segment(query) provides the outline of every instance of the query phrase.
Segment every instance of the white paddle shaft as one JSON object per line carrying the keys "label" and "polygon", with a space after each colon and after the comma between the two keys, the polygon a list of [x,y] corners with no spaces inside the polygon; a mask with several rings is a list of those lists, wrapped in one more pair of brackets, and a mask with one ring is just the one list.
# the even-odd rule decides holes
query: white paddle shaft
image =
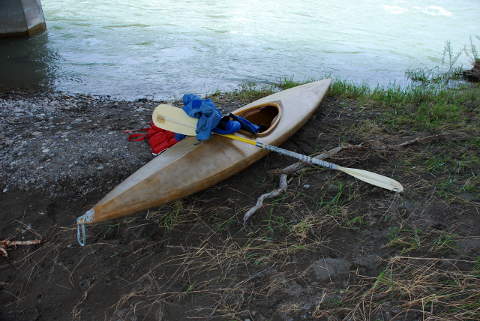
{"label": "white paddle shaft", "polygon": [[335,164],[325,161],[314,158],[310,156],[283,149],[279,147],[262,143],[257,141],[256,144],[257,147],[262,148],[267,150],[285,155],[299,160],[306,163],[313,164],[328,168],[335,170],[339,170],[339,166]]}

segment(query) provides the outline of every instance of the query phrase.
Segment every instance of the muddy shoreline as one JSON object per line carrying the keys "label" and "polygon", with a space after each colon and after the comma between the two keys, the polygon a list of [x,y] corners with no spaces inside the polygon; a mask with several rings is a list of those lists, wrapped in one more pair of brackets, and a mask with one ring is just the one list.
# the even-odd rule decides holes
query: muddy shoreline
{"label": "muddy shoreline", "polygon": [[[480,196],[477,189],[479,164],[478,95],[467,95],[464,101],[465,122],[447,120],[444,127],[415,127],[410,123],[416,110],[406,109],[402,125],[392,125],[402,110],[390,115],[384,105],[331,93],[308,123],[282,146],[306,154],[314,154],[344,144],[362,144],[363,148],[338,154],[331,160],[341,165],[371,170],[398,179],[407,190],[400,195],[363,184],[345,175],[319,168],[306,168],[290,177],[287,192],[267,202],[248,225],[243,225],[243,216],[260,195],[277,187],[278,179],[272,172],[291,164],[293,160],[271,154],[237,175],[194,195],[132,216],[99,224],[90,228],[87,246],[81,249],[75,240],[74,220],[122,180],[152,158],[147,144],[128,142],[124,130],[145,127],[157,102],[144,99],[131,102],[99,97],[54,93],[2,92],[0,96],[0,209],[0,240],[43,240],[42,244],[8,249],[8,257],[0,257],[0,321],[87,320],[237,320],[241,321],[354,320],[423,320],[430,317],[440,320],[477,320],[480,310],[472,300],[478,300],[480,235]],[[219,94],[212,97],[219,107],[229,111],[256,99],[250,91],[233,95]],[[395,149],[384,147],[438,134],[442,138]],[[442,304],[432,299],[431,294],[444,294]]]}

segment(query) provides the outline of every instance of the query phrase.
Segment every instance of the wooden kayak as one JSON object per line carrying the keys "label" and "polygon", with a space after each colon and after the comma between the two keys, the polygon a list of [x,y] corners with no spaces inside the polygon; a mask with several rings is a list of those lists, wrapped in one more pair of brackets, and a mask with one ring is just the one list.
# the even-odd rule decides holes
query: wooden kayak
{"label": "wooden kayak", "polygon": [[[197,192],[215,184],[239,172],[266,155],[268,151],[246,144],[215,135],[207,141],[199,142],[192,136],[184,139],[153,159],[130,176],[117,186],[82,216],[76,220],[79,225],[94,223],[121,217],[171,201]],[[331,80],[326,79],[285,90],[260,99],[232,112],[244,117],[255,123],[262,125],[265,130],[257,135],[257,140],[266,144],[277,145],[281,144],[301,127],[312,115],[319,105],[328,90]],[[242,132],[236,134],[242,136]]]}

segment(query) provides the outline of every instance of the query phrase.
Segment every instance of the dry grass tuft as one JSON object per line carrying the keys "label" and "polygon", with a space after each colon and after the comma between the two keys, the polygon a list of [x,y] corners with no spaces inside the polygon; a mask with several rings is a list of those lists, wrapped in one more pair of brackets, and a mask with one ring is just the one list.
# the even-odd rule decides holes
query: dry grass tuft
{"label": "dry grass tuft", "polygon": [[350,292],[346,296],[348,303],[357,302],[343,320],[390,320],[421,319],[427,321],[480,320],[480,278],[474,267],[475,261],[408,257],[397,256],[389,259],[383,272],[375,278],[363,278],[365,284],[350,288]]}

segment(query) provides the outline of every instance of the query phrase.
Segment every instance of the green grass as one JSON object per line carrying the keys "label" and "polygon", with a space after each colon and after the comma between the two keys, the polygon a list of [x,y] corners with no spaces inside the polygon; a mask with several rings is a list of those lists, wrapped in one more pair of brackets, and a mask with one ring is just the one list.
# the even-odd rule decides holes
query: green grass
{"label": "green grass", "polygon": [[346,223],[347,226],[353,229],[359,229],[366,224],[365,217],[366,216],[360,215],[358,216],[356,216],[348,220]]}
{"label": "green grass", "polygon": [[375,279],[375,281],[373,284],[372,289],[374,289],[378,288],[382,286],[386,286],[389,290],[392,290],[395,286],[396,285],[393,279],[392,271],[388,269],[384,269],[386,270],[381,271]]}
{"label": "green grass", "polygon": [[241,102],[248,103],[274,93],[279,90],[283,90],[295,87],[309,82],[314,80],[305,81],[301,82],[295,81],[291,78],[284,77],[275,82],[270,84],[261,84],[254,82],[248,82],[242,83],[238,89],[231,92],[225,92],[217,91],[210,95],[210,97],[216,97],[221,96],[229,100],[235,100]]}
{"label": "green grass", "polygon": [[480,278],[480,256],[477,256],[475,260],[474,266],[473,269],[473,273],[475,277]]}
{"label": "green grass", "polygon": [[386,114],[386,120],[391,126],[396,128],[403,127],[412,127],[417,130],[434,130],[443,127],[454,127],[462,125],[463,116],[461,112],[461,108],[459,105],[439,103],[435,103],[431,104],[427,103],[421,103],[416,106],[410,106],[406,108],[397,108]]}
{"label": "green grass", "polygon": [[455,249],[456,247],[456,238],[459,238],[458,237],[455,233],[442,232],[438,237],[433,240],[431,250],[433,252],[444,252]]}
{"label": "green grass", "polygon": [[452,251],[455,251],[457,247],[457,240],[459,237],[457,234],[441,230],[423,230],[406,226],[399,226],[395,227],[391,227],[387,236],[388,241],[386,247],[397,249],[399,254],[404,255],[409,254],[414,251],[428,252],[432,255],[439,254],[445,255]]}
{"label": "green grass", "polygon": [[310,81],[301,82],[295,81],[291,78],[285,78],[287,77],[280,79],[279,81],[274,83],[274,86],[281,89],[282,90],[284,90],[298,86],[309,82]]}
{"label": "green grass", "polygon": [[358,85],[347,81],[343,81],[334,81],[331,85],[329,89],[328,95],[333,97],[354,98],[364,98],[369,96],[372,91],[367,85]]}
{"label": "green grass", "polygon": [[447,82],[451,80],[459,80],[462,78],[462,74],[463,68],[461,67],[456,67],[446,72],[443,72],[437,67],[427,69],[423,68],[408,70],[406,73],[408,77],[413,81],[421,83],[427,85],[443,83]]}
{"label": "green grass", "polygon": [[466,192],[471,192],[469,193],[477,192],[477,194],[480,189],[480,176],[473,174],[472,176],[468,178],[462,187],[462,190]]}
{"label": "green grass", "polygon": [[270,85],[261,85],[254,82],[247,82],[240,85],[239,89],[229,92],[225,92],[217,91],[209,95],[209,98],[211,98],[215,101],[220,96],[224,101],[231,102],[233,101],[240,105],[249,103],[253,101],[269,95],[276,91],[274,86]]}
{"label": "green grass", "polygon": [[172,231],[177,225],[181,224],[184,219],[183,215],[184,213],[184,209],[182,201],[178,200],[169,205],[167,211],[161,215],[158,215],[158,224],[167,231]]}
{"label": "green grass", "polygon": [[215,231],[221,232],[229,230],[229,229],[237,224],[237,219],[235,216],[231,216],[227,218],[222,217],[217,220],[213,223],[213,227]]}
{"label": "green grass", "polygon": [[480,64],[480,53],[478,49],[476,44],[475,44],[473,39],[475,38],[480,41],[480,36],[476,36],[474,37],[470,37],[470,42],[469,46],[465,48],[465,50],[472,60],[472,64]]}
{"label": "green grass", "polygon": [[457,129],[471,126],[478,130],[478,115],[480,111],[480,88],[479,84],[465,85],[454,88],[417,86],[411,86],[404,88],[394,86],[385,88],[380,87],[370,88],[365,85],[358,85],[343,81],[335,81],[329,91],[329,96],[357,100],[362,106],[381,112],[379,119],[392,130],[406,129],[420,131],[436,132],[447,129]]}
{"label": "green grass", "polygon": [[392,227],[389,232],[388,236],[387,236],[389,240],[386,246],[388,247],[397,248],[400,250],[400,254],[406,254],[413,251],[421,248],[423,243],[423,237],[424,233],[420,229],[416,228],[400,227]]}
{"label": "green grass", "polygon": [[406,76],[413,81],[425,86],[444,84],[442,85],[448,85],[451,80],[458,80],[462,79],[462,74],[463,68],[460,66],[455,66],[463,52],[462,50],[458,51],[454,50],[450,42],[449,41],[445,44],[442,61],[442,65],[431,68],[419,68],[406,71]]}
{"label": "green grass", "polygon": [[445,155],[432,155],[427,159],[425,160],[424,164],[426,171],[427,171],[432,174],[447,172],[449,164],[449,157]]}
{"label": "green grass", "polygon": [[288,219],[285,217],[276,213],[275,208],[274,206],[270,206],[267,212],[266,218],[261,222],[265,224],[266,229],[270,232],[270,237],[273,237],[272,238],[278,234],[288,233],[290,226]]}
{"label": "green grass", "polygon": [[[345,183],[339,182],[334,185],[329,186],[330,191],[327,191],[324,195],[320,196],[317,202],[318,209],[325,211],[328,215],[337,216],[341,214],[341,208],[351,199],[351,195],[346,187]],[[330,197],[326,194],[331,194],[332,191],[334,193],[332,197]]]}

